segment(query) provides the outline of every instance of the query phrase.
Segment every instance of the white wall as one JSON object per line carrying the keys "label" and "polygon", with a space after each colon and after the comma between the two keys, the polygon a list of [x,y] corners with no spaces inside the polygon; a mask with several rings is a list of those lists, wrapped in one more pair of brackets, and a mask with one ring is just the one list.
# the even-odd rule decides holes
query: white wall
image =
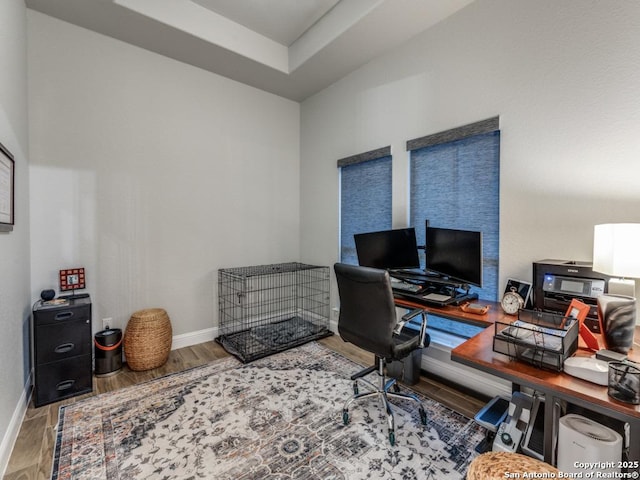
{"label": "white wall", "polygon": [[15,157],[15,229],[11,232],[0,233],[0,453],[0,477],[4,470],[26,406],[25,387],[28,383],[29,323],[31,303],[29,277],[29,212],[27,98],[26,77],[27,73],[26,50],[27,46],[26,21],[26,10],[23,0],[2,0],[0,4],[0,141]]}
{"label": "white wall", "polygon": [[133,310],[155,306],[166,308],[172,320],[174,335],[185,335],[217,326],[217,303],[213,291],[218,268],[299,260],[299,104],[28,10],[32,232],[31,239],[33,299],[45,288],[58,288],[58,269],[79,266],[87,268],[87,283],[94,302],[94,331],[102,329],[101,318],[113,317],[113,326],[124,328]]}
{"label": "white wall", "polygon": [[591,260],[594,224],[609,222],[640,222],[640,47],[640,2],[624,0],[609,2],[578,0],[479,0],[387,55],[373,61],[301,104],[301,252],[306,260],[329,265],[338,259],[338,180],[337,159],[391,144],[394,161],[393,179],[394,227],[408,224],[408,158],[405,149],[406,140],[499,115],[501,128],[501,199],[500,286],[510,277],[532,279],[532,261],[548,258]]}

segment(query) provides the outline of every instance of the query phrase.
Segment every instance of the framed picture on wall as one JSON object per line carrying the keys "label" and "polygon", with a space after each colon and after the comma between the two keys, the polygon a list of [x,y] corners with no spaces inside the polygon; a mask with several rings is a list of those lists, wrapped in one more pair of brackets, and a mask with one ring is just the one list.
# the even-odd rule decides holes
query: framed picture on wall
{"label": "framed picture on wall", "polygon": [[14,191],[15,181],[15,168],[14,157],[5,146],[0,143],[0,232],[7,232],[13,230],[14,222],[14,203],[15,195]]}

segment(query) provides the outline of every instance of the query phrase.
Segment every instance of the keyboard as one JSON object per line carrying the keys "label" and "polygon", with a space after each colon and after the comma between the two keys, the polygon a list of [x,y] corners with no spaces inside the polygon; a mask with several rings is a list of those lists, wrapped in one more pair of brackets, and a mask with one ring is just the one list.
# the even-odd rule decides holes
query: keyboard
{"label": "keyboard", "polygon": [[422,286],[415,284],[404,282],[392,281],[392,289],[398,291],[402,292],[417,293],[422,290]]}

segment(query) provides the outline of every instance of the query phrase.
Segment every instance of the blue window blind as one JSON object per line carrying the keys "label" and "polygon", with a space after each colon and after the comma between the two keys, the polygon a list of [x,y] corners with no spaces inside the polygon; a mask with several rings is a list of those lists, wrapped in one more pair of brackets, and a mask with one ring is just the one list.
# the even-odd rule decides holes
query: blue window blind
{"label": "blue window blind", "polygon": [[500,135],[497,118],[408,142],[410,153],[410,224],[415,227],[419,245],[425,243],[425,220],[429,220],[430,225],[436,227],[481,231],[483,235],[483,288],[473,288],[483,299],[498,300],[499,217],[499,169]]}
{"label": "blue window blind", "polygon": [[355,249],[354,234],[370,232],[390,229],[392,224],[392,201],[391,164],[390,147],[380,149],[340,160],[337,165],[340,169],[340,262],[358,265],[357,256]]}

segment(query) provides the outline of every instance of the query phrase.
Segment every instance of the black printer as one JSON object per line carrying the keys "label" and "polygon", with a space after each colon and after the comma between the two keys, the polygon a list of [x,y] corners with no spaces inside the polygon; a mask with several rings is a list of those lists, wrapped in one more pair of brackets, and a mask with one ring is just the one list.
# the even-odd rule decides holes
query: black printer
{"label": "black printer", "polygon": [[550,259],[544,259],[533,263],[533,281],[534,309],[564,315],[567,310],[572,299],[577,299],[590,306],[590,310],[585,323],[590,330],[596,333],[601,333],[598,320],[597,305],[597,296],[607,293],[610,276],[593,271],[591,262]]}

